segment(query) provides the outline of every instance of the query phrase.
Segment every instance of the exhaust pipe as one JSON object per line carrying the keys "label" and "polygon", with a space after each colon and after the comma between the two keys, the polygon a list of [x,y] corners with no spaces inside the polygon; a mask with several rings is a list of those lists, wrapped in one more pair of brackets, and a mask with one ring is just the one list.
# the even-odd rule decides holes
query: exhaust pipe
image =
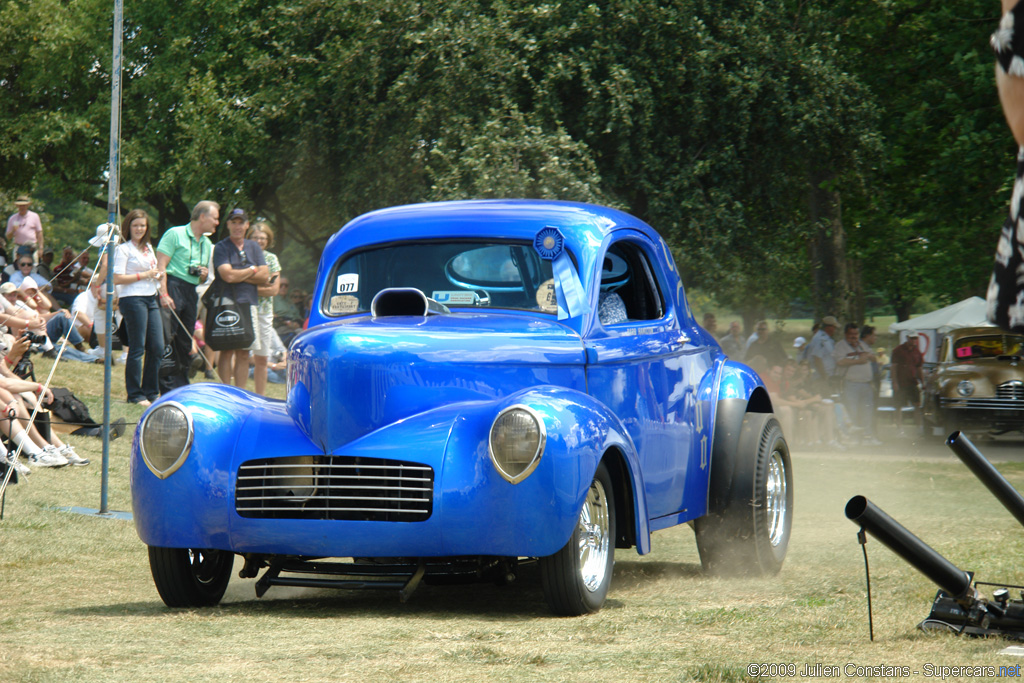
{"label": "exhaust pipe", "polygon": [[858,495],[849,500],[845,509],[846,517],[863,528],[930,579],[947,593],[958,601],[974,594],[971,588],[972,576],[957,567],[863,496]]}
{"label": "exhaust pipe", "polygon": [[958,431],[952,433],[947,439],[946,444],[1017,520],[1020,524],[1024,526],[1024,497],[1004,478],[963,433]]}

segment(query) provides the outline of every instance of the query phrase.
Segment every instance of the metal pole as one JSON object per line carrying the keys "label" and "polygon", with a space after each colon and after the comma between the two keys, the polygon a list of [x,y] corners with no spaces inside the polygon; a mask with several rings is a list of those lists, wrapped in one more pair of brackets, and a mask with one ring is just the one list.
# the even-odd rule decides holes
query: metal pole
{"label": "metal pole", "polygon": [[[109,165],[108,224],[115,226],[118,220],[120,116],[122,61],[123,0],[114,0],[113,47],[110,141]],[[113,284],[113,264],[114,231],[108,228],[107,239],[102,252],[106,257],[107,268],[106,277],[106,297],[104,393],[102,440],[102,473],[100,514],[108,513],[108,505],[110,406],[112,366],[113,304],[114,289]]]}

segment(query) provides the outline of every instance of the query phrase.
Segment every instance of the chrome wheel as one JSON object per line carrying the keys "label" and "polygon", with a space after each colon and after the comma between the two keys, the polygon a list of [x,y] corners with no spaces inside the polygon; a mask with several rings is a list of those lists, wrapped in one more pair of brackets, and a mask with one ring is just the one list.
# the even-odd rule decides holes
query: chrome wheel
{"label": "chrome wheel", "polygon": [[779,449],[774,449],[768,467],[766,482],[766,506],[769,540],[772,546],[778,546],[784,539],[787,527],[788,505],[785,463]]}
{"label": "chrome wheel", "polygon": [[223,551],[200,549],[187,549],[188,562],[196,582],[205,586],[213,585],[222,578],[224,565],[231,557],[229,553],[226,557]]}
{"label": "chrome wheel", "polygon": [[598,590],[604,583],[608,569],[608,555],[611,550],[609,535],[609,503],[603,484],[595,479],[592,483],[580,514],[578,539],[579,563],[581,577],[584,587],[591,592]]}
{"label": "chrome wheel", "polygon": [[165,604],[171,607],[196,607],[216,605],[221,599],[229,582],[234,560],[233,552],[211,549],[169,548],[149,546],[150,567],[156,587]]}
{"label": "chrome wheel", "polygon": [[539,560],[543,590],[548,603],[554,613],[566,616],[576,616],[598,611],[604,603],[609,589],[613,573],[616,530],[613,483],[606,465],[603,461],[597,467],[594,478],[586,492],[579,516],[567,542],[558,552]]}

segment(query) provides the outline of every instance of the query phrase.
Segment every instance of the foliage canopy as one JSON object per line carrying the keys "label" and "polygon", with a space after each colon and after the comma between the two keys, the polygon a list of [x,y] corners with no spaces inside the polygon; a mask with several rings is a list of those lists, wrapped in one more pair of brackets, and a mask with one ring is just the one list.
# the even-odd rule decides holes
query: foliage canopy
{"label": "foliage canopy", "polygon": [[[205,3],[154,0],[125,7],[122,205],[151,207],[161,228],[187,220],[190,206],[201,197],[246,207],[278,225],[287,270],[309,277],[324,240],[347,220],[363,211],[406,202],[471,197],[524,196],[600,202],[622,207],[653,224],[672,244],[688,282],[716,293],[720,302],[750,310],[784,306],[792,296],[811,294],[815,266],[807,245],[829,239],[865,264],[865,279],[895,303],[927,291],[944,296],[981,288],[989,240],[975,239],[996,222],[1004,169],[984,151],[1003,143],[987,60],[976,43],[996,21],[978,2],[915,13],[907,0],[865,6],[845,0],[814,8],[790,1],[624,0],[517,3],[500,0],[381,0],[370,2],[211,0]],[[110,0],[31,0],[0,5],[0,55],[0,190],[27,191],[46,183],[56,195],[103,203],[109,114]],[[979,265],[949,274],[945,243],[976,253]],[[825,214],[807,209],[817,192],[828,204]]]}

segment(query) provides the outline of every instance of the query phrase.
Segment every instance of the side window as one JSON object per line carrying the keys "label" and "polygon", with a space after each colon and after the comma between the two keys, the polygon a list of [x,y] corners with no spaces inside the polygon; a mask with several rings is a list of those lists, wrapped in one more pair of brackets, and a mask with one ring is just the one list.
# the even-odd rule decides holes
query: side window
{"label": "side window", "polygon": [[602,267],[598,311],[599,319],[604,326],[627,321],[657,320],[664,316],[665,309],[660,290],[648,257],[638,245],[627,241],[623,241],[611,245],[605,255]]}

